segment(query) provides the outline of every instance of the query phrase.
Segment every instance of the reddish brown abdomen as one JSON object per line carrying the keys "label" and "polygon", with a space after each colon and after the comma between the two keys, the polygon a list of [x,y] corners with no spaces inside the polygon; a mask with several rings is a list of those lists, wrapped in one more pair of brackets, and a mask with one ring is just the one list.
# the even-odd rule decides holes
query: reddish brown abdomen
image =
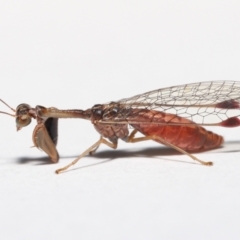
{"label": "reddish brown abdomen", "polygon": [[[134,119],[141,123],[131,124],[132,128],[133,127],[143,134],[147,136],[157,136],[170,143],[178,147],[187,151],[192,152],[204,151],[219,147],[223,142],[223,137],[205,129],[205,128],[195,124],[191,121],[173,114],[168,114],[161,112],[150,110],[140,110],[137,114],[133,114],[133,117],[129,117],[128,121],[134,121]],[[163,144],[165,143],[158,139],[154,140]],[[151,123],[159,122],[159,125]],[[180,125],[170,125],[175,123]],[[147,120],[150,123],[146,123]]]}

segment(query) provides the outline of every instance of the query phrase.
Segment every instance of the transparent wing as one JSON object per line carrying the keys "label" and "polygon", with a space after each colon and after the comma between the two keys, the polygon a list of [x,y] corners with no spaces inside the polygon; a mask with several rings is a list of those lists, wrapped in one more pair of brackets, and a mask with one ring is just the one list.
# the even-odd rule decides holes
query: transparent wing
{"label": "transparent wing", "polygon": [[[202,82],[182,85],[159,89],[141,94],[128,98],[122,99],[116,102],[109,103],[103,116],[101,122],[103,123],[124,122],[129,123],[132,114],[135,115],[134,120],[136,123],[137,115],[150,110],[161,112],[174,115],[174,116],[187,119],[201,125],[215,125],[230,118],[240,116],[240,82],[234,81],[213,81],[209,82]],[[113,114],[113,108],[115,108],[115,114]],[[154,119],[152,119],[150,123],[154,123]]]}

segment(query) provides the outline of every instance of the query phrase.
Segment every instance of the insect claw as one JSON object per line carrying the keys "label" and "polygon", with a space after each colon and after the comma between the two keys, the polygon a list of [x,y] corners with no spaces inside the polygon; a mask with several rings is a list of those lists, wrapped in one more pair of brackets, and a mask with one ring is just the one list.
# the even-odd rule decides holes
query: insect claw
{"label": "insect claw", "polygon": [[213,164],[213,162],[205,162],[204,165],[208,166],[212,166]]}
{"label": "insect claw", "polygon": [[54,172],[57,174],[62,173],[60,172],[64,170],[60,168],[61,169],[58,169]]}
{"label": "insect claw", "polygon": [[206,162],[207,167],[208,166],[212,166],[213,164],[213,162]]}

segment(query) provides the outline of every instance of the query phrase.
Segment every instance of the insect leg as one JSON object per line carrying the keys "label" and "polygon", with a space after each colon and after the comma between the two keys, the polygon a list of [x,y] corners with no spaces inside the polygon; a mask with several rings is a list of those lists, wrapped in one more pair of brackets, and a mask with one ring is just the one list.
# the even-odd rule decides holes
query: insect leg
{"label": "insect leg", "polygon": [[57,151],[56,146],[54,143],[54,139],[52,139],[44,123],[39,123],[35,128],[33,134],[33,139],[34,147],[37,147],[44,151],[51,159],[54,163],[58,162],[59,158],[58,152]]}
{"label": "insect leg", "polygon": [[70,167],[77,163],[81,158],[90,153],[93,151],[96,151],[100,144],[103,143],[112,148],[115,149],[117,148],[117,143],[113,143],[109,142],[105,139],[103,137],[99,137],[101,138],[94,144],[85,151],[82,154],[69,164],[62,168],[60,168],[55,171],[57,174],[68,169]]}
{"label": "insect leg", "polygon": [[213,165],[213,162],[206,162],[199,159],[193,155],[189,153],[175,145],[168,142],[158,136],[153,136],[153,140],[157,140],[162,142],[165,145],[167,145],[180,152],[188,156],[194,160],[202,164],[202,165],[211,166]]}
{"label": "insect leg", "polygon": [[135,136],[138,131],[139,130],[134,129],[128,137],[127,142],[135,143],[136,142],[144,141],[149,140],[153,140],[151,136],[139,137],[135,137]]}
{"label": "insect leg", "polygon": [[[116,149],[117,147],[117,143],[113,143],[106,140],[107,139],[102,138],[102,142],[100,143],[103,143],[110,147],[111,148]],[[99,148],[100,144],[99,145],[94,148],[94,149],[89,152],[89,155],[93,155],[97,150]]]}
{"label": "insect leg", "polygon": [[135,136],[138,131],[139,130],[134,129],[128,137],[128,142],[129,140],[131,143],[132,138],[133,140]]}
{"label": "insect leg", "polygon": [[129,136],[127,143],[128,142],[135,143],[137,142],[149,140],[154,140],[158,142],[160,142],[165,145],[169,146],[174,149],[188,156],[194,160],[202,164],[203,165],[205,165],[210,166],[214,164],[211,162],[206,162],[199,159],[193,155],[189,153],[175,145],[168,142],[162,138],[158,136],[152,136],[138,137],[134,138],[135,135],[138,131],[135,129]]}
{"label": "insect leg", "polygon": [[96,154],[95,153],[99,147],[99,144],[97,147],[89,152],[89,156],[90,155]]}

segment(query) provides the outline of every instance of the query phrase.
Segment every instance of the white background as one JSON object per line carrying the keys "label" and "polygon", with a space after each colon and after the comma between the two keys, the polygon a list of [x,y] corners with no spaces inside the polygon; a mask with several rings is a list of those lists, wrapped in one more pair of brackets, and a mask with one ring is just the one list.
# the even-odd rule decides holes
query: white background
{"label": "white background", "polygon": [[[91,123],[83,120],[64,119],[59,121],[59,142],[58,147],[61,157],[59,164],[51,164],[45,154],[32,146],[32,132],[36,122],[16,133],[15,119],[1,114],[0,122],[0,239],[152,239],[240,239],[240,201],[240,129],[211,129],[225,136],[226,143],[222,149],[196,154],[201,159],[214,162],[214,167],[206,167],[193,163],[191,159],[170,149],[153,142],[145,142],[132,145],[120,141],[118,150],[112,150],[102,145],[94,156],[87,156],[66,173],[57,176],[54,171],[70,162],[99,138]],[[213,80],[240,80],[240,1],[177,1],[171,0],[161,1],[103,1],[16,1],[0,1],[0,97],[15,108],[19,104],[25,102],[32,106],[41,105],[48,107],[85,109],[97,104],[132,96],[147,91],[169,86],[193,82]],[[1,111],[9,111],[5,106],[1,105]]]}

